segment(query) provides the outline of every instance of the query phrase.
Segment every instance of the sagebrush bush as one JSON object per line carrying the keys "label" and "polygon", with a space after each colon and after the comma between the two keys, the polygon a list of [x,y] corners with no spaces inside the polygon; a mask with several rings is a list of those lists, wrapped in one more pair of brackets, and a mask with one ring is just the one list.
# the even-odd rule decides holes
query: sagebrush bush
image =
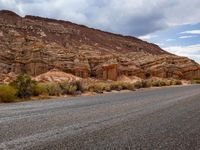
{"label": "sagebrush bush", "polygon": [[165,86],[170,86],[170,81],[163,79],[159,79],[161,80],[156,80],[152,81],[152,86],[160,87]]}
{"label": "sagebrush bush", "polygon": [[71,85],[75,86],[77,91],[79,91],[83,92],[84,90],[84,88],[81,82],[82,81],[73,81],[75,82],[71,82]]}
{"label": "sagebrush bush", "polygon": [[119,91],[123,90],[123,87],[122,82],[115,82],[111,84],[111,90],[115,90]]}
{"label": "sagebrush bush", "polygon": [[30,98],[33,94],[33,88],[37,83],[37,82],[31,79],[28,75],[24,74],[17,76],[17,78],[13,81],[10,83],[10,86],[14,87],[17,91],[17,96],[20,98]]}
{"label": "sagebrush bush", "polygon": [[161,86],[160,81],[161,80],[156,80],[152,81],[152,86],[156,87],[160,87]]}
{"label": "sagebrush bush", "polygon": [[62,94],[62,90],[59,84],[55,83],[46,83],[45,86],[47,92],[49,96],[60,96]]}
{"label": "sagebrush bush", "polygon": [[62,82],[64,83],[60,83],[60,85],[62,92],[63,95],[67,95],[67,94],[71,95],[75,95],[76,91],[78,91],[78,87],[80,90],[79,84],[78,84],[74,82],[70,83],[66,82]]}
{"label": "sagebrush bush", "polygon": [[4,103],[14,102],[16,99],[16,93],[17,93],[16,89],[8,85],[0,85],[0,102],[6,102]]}
{"label": "sagebrush bush", "polygon": [[160,86],[167,86],[167,82],[166,84],[167,81],[165,80],[161,80],[160,82]]}
{"label": "sagebrush bush", "polygon": [[181,81],[176,79],[175,81],[175,79],[170,81],[170,85],[182,85],[182,82]]}
{"label": "sagebrush bush", "polygon": [[111,92],[112,90],[111,89],[111,85],[109,84],[105,86],[104,90],[107,92]]}
{"label": "sagebrush bush", "polygon": [[111,90],[119,90],[117,91],[124,90],[135,90],[135,88],[134,84],[125,82],[115,82],[111,84]]}
{"label": "sagebrush bush", "polygon": [[47,95],[48,95],[48,93],[47,89],[46,84],[39,83],[35,85],[32,87],[32,95],[34,96]]}
{"label": "sagebrush bush", "polygon": [[94,84],[89,86],[88,89],[89,91],[94,92],[101,93],[109,87],[106,87],[110,85],[103,83],[96,83]]}
{"label": "sagebrush bush", "polygon": [[182,82],[179,80],[175,80],[175,85],[182,85]]}
{"label": "sagebrush bush", "polygon": [[191,84],[200,84],[200,80],[194,80],[194,78],[191,82]]}
{"label": "sagebrush bush", "polygon": [[142,88],[148,88],[152,86],[151,83],[151,81],[149,80],[142,80],[141,82]]}
{"label": "sagebrush bush", "polygon": [[170,80],[166,80],[165,84],[166,82],[166,86],[170,86]]}
{"label": "sagebrush bush", "polygon": [[124,90],[135,90],[134,84],[125,82],[122,82],[118,84],[123,87],[121,88]]}
{"label": "sagebrush bush", "polygon": [[135,88],[139,89],[142,88],[142,82],[140,81],[138,81],[134,83]]}

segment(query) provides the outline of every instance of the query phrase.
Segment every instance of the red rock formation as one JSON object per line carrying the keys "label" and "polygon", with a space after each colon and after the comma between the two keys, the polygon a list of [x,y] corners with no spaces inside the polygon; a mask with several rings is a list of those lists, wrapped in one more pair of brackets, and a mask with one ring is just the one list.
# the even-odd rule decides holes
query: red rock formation
{"label": "red rock formation", "polygon": [[152,76],[167,78],[173,77],[190,79],[196,77],[200,77],[200,68],[198,64],[187,58],[173,55],[163,50],[154,44],[148,43],[134,37],[118,35],[93,29],[80,25],[74,24],[70,22],[31,16],[20,17],[19,15],[9,11],[0,11],[0,80],[3,81],[9,73],[13,74],[26,73],[35,76],[45,73],[55,68],[67,73],[71,73],[82,78],[93,77],[104,79],[116,80],[118,76],[124,75],[131,76],[136,76],[144,78],[148,72]]}

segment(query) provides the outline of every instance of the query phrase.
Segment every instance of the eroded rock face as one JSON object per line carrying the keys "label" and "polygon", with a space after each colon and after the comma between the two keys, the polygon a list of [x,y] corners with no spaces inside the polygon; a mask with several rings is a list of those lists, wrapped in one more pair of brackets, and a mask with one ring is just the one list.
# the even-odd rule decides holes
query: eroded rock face
{"label": "eroded rock face", "polygon": [[137,76],[143,78],[148,74],[159,77],[168,78],[172,77],[177,78],[184,78],[188,79],[200,77],[200,68],[198,64],[188,58],[176,56],[164,51],[156,45],[148,43],[133,37],[121,36],[89,28],[68,22],[31,16],[21,17],[14,13],[9,11],[0,11],[0,80],[3,81],[8,74],[15,74],[26,73],[32,76],[36,76],[47,72],[53,69],[57,69],[67,73],[71,73],[77,76],[85,78],[90,77],[94,77],[103,79],[116,80],[118,76],[124,75],[129,76]]}

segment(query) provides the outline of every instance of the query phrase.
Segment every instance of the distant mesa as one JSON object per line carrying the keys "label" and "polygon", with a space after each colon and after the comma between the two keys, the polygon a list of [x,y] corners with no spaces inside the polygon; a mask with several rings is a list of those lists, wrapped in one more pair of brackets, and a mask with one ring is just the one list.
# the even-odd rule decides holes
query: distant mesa
{"label": "distant mesa", "polygon": [[86,26],[74,24],[70,22],[33,16],[21,17],[15,13],[7,10],[2,10],[0,13],[0,81],[2,82],[7,79],[9,74],[15,74],[26,73],[34,77],[41,75],[40,77],[45,77],[46,73],[52,75],[52,73],[48,73],[51,69],[56,69],[64,73],[68,73],[63,75],[72,74],[81,78],[94,78],[104,80],[116,80],[121,76],[145,78],[148,76],[166,78],[174,78],[185,79],[200,78],[200,68],[199,64],[185,57],[182,57],[171,54],[163,50],[159,46],[141,40],[134,37],[118,35],[86,27]]}

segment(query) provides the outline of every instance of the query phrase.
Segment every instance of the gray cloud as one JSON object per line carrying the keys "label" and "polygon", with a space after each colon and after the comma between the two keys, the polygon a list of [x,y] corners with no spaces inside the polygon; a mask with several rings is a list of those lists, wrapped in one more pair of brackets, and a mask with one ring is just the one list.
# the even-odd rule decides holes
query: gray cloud
{"label": "gray cloud", "polygon": [[118,33],[129,35],[133,35],[137,36],[149,34],[159,30],[161,30],[173,25],[181,25],[187,23],[195,23],[199,22],[200,18],[200,11],[198,7],[200,4],[200,0],[151,0],[153,1],[145,0],[108,0],[110,1],[104,0],[51,0],[0,0],[0,9],[9,9],[14,11],[22,15],[28,14],[59,19],[68,20],[77,23],[87,25],[91,27],[97,28],[108,31]]}

